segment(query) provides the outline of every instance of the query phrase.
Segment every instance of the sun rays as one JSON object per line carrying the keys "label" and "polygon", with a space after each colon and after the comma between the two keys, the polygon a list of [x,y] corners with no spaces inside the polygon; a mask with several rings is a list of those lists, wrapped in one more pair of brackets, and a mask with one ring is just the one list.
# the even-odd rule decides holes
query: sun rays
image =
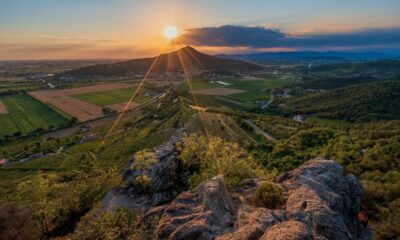
{"label": "sun rays", "polygon": [[[163,47],[163,51],[168,48],[174,50],[172,51],[177,53],[178,61],[183,72],[184,80],[188,87],[193,101],[195,105],[199,105],[192,86],[191,71],[190,66],[197,65],[204,69],[204,64],[189,50],[186,48],[181,48],[183,45],[179,38],[179,32],[177,28],[173,26],[167,26],[164,30],[164,36],[169,40],[168,45]],[[139,94],[146,82],[154,71],[155,67],[159,60],[161,55],[158,55],[150,65],[146,73],[134,91],[132,95],[124,108],[124,110],[119,113],[116,119],[110,128],[107,132],[104,138],[105,139],[112,134],[115,129],[120,122],[126,112]],[[176,66],[172,66],[171,55],[170,53],[167,57],[166,69],[162,70],[167,74],[177,69]],[[209,136],[208,130],[206,125],[202,111],[199,111],[200,123],[205,132],[206,136]],[[161,71],[158,67],[156,71]]]}

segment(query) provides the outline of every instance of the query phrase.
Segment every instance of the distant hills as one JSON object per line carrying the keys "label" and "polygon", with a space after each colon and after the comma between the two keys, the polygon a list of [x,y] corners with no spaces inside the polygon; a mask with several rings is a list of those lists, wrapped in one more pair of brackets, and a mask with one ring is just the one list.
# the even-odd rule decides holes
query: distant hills
{"label": "distant hills", "polygon": [[400,79],[400,60],[381,60],[377,61],[373,61],[356,63],[325,64],[327,65],[314,66],[311,68],[306,68],[303,74],[301,84],[303,88],[320,89],[331,89],[356,84]]}
{"label": "distant hills", "polygon": [[296,51],[292,52],[267,52],[247,54],[225,55],[227,54],[220,55],[216,55],[219,57],[229,59],[243,60],[256,61],[265,61],[272,60],[270,61],[285,60],[330,60],[353,61],[369,61],[387,59],[391,59],[395,58],[400,59],[400,53],[396,52],[391,53],[375,52],[351,52],[329,51],[324,52],[310,51]]}
{"label": "distant hills", "polygon": [[388,82],[382,82],[354,85],[325,92],[298,97],[289,98],[285,104],[286,108],[298,114],[312,114],[320,117],[335,118],[344,120],[357,121],[400,119],[400,81],[390,81]]}
{"label": "distant hills", "polygon": [[119,76],[145,74],[153,63],[154,61],[154,65],[151,72],[162,74],[183,72],[182,64],[180,60],[180,56],[187,71],[194,75],[198,75],[207,72],[227,73],[236,74],[236,73],[263,70],[261,66],[243,61],[220,58],[202,53],[191,47],[187,46],[176,51],[165,54],[162,54],[157,57],[136,59],[114,63],[99,64],[80,68],[72,70],[62,73],[62,75],[82,77],[97,76]]}

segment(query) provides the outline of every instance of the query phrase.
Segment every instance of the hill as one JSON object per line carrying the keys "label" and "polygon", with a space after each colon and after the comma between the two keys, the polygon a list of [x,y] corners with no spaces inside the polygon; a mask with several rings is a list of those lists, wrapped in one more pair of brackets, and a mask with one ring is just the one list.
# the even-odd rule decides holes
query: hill
{"label": "hill", "polygon": [[337,118],[354,121],[366,121],[382,119],[400,119],[400,81],[394,81],[392,82],[388,82],[372,83],[364,85],[356,85],[321,93],[294,98],[287,100],[286,105],[287,108],[297,113],[306,114],[314,114],[321,117],[333,118]]}
{"label": "hill", "polygon": [[400,60],[382,60],[378,61],[358,63],[352,63],[332,64],[317,66],[310,68],[303,69],[302,84],[301,84],[304,88],[319,89],[332,89],[357,84],[391,80],[400,79]]}
{"label": "hill", "polygon": [[152,71],[152,73],[162,74],[183,72],[181,61],[181,58],[188,71],[193,75],[198,75],[205,72],[233,73],[262,70],[262,67],[248,62],[225,59],[219,58],[202,53],[191,47],[187,46],[176,51],[165,54],[162,54],[157,57],[136,59],[114,63],[101,64],[80,68],[65,72],[61,75],[74,76],[119,76],[145,74],[148,70],[154,61],[155,62]]}
{"label": "hill", "polygon": [[292,52],[266,52],[246,54],[227,55],[225,54],[217,56],[230,59],[242,59],[254,61],[277,60],[331,60],[354,61],[366,61],[387,59],[398,58],[400,57],[400,54],[393,54],[378,52],[350,52],[328,51],[324,52],[310,51],[296,51]]}

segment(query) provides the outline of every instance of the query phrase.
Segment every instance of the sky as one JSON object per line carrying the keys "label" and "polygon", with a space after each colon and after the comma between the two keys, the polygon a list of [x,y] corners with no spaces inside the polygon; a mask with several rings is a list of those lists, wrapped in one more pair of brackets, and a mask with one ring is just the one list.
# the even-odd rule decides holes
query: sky
{"label": "sky", "polygon": [[[232,0],[0,0],[0,60],[25,59],[75,59],[108,58],[122,59],[152,56],[169,51],[177,46],[190,44],[202,51],[214,54],[229,53],[243,53],[269,51],[296,51],[305,50],[326,51],[330,50],[353,51],[391,51],[400,49],[400,1],[395,0]],[[163,28],[168,25],[175,25],[182,34],[172,43],[163,36]]]}

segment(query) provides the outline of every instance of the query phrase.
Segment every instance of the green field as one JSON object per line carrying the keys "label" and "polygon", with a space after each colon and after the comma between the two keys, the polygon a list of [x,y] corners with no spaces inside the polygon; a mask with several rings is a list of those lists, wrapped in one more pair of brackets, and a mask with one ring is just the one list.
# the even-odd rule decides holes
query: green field
{"label": "green field", "polygon": [[[268,78],[256,80],[239,80],[231,78],[221,78],[223,79],[218,79],[214,81],[198,80],[191,80],[191,87],[195,90],[214,88],[221,87],[232,88],[244,90],[249,91],[253,91],[257,92],[261,89],[274,89],[290,85],[295,82],[289,79],[272,78]],[[179,87],[178,91],[182,92],[183,91],[187,91],[189,88],[186,82]],[[229,85],[220,84],[216,81],[220,81],[229,84]]]}
{"label": "green field", "polygon": [[54,111],[49,107],[34,99],[28,95],[24,94],[14,94],[16,95],[5,96],[0,98],[6,107],[9,113],[0,115],[0,137],[4,137],[6,135],[12,135],[17,132],[20,132],[22,134],[26,134],[34,131],[40,129],[46,129],[51,126],[55,127],[66,124],[70,121]]}
{"label": "green field", "polygon": [[259,92],[246,92],[242,93],[234,94],[226,96],[228,98],[242,102],[252,101],[261,100],[268,100],[270,99],[270,95],[269,93]]}
{"label": "green field", "polygon": [[[197,80],[192,81],[191,83],[193,90],[207,89],[220,87],[238,89],[248,91],[243,93],[233,94],[221,97],[201,95],[195,95],[200,104],[212,107],[226,107],[234,109],[242,109],[255,108],[260,105],[255,102],[258,100],[264,100],[266,101],[270,99],[270,90],[294,84],[294,80],[273,78],[268,78],[257,80],[239,80],[231,78],[226,78],[222,79],[219,79],[215,81]],[[187,93],[189,88],[187,83],[183,83],[178,89],[179,93],[186,95],[189,99],[193,98]],[[243,104],[234,104],[227,101],[223,101],[224,98],[234,100]],[[230,85],[226,85],[216,82],[220,81]]]}
{"label": "green field", "polygon": [[[129,100],[133,94],[135,89],[133,88],[126,88],[122,89],[118,89],[106,91],[95,92],[75,95],[73,96],[81,100],[100,106],[105,106],[124,102],[129,101]],[[135,97],[135,102],[142,103],[147,101],[152,97],[148,96],[144,96],[142,91],[139,96]]]}

